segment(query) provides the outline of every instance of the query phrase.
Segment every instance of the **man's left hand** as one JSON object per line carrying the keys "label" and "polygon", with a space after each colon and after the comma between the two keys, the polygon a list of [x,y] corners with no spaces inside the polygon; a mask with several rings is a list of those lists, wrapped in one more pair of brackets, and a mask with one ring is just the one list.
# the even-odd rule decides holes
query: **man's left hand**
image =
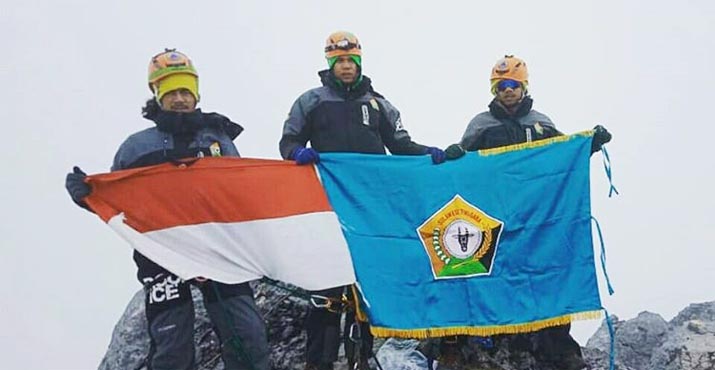
{"label": "man's left hand", "polygon": [[607,143],[612,139],[612,135],[610,133],[606,128],[601,125],[596,125],[593,130],[594,132],[591,149],[591,154],[601,150],[602,146]]}
{"label": "man's left hand", "polygon": [[439,164],[443,163],[446,159],[446,155],[444,151],[436,147],[428,147],[426,150],[426,154],[428,154],[431,156],[433,164]]}

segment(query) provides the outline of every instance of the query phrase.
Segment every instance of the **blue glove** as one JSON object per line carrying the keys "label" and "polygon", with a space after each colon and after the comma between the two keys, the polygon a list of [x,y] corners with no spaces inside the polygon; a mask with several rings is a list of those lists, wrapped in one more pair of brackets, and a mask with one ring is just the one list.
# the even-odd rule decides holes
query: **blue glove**
{"label": "blue glove", "polygon": [[600,125],[596,125],[593,130],[594,132],[591,149],[591,154],[601,150],[601,147],[612,139],[612,136],[608,130],[604,127]]}
{"label": "blue glove", "polygon": [[86,177],[86,173],[82,171],[79,167],[75,166],[73,169],[73,172],[67,174],[65,186],[69,194],[74,202],[79,206],[87,209],[87,204],[82,200],[91,193],[91,187],[86,183],[84,181]]}
{"label": "blue glove", "polygon": [[434,147],[428,147],[426,150],[426,154],[428,154],[431,156],[433,164],[439,164],[443,163],[446,159],[446,155],[444,151],[438,148]]}
{"label": "blue glove", "polygon": [[452,144],[445,149],[446,159],[449,160],[457,159],[465,155],[466,151],[464,150],[460,144]]}
{"label": "blue glove", "polygon": [[298,165],[302,165],[315,163],[319,162],[319,153],[312,148],[298,147],[292,153],[291,158],[295,160]]}

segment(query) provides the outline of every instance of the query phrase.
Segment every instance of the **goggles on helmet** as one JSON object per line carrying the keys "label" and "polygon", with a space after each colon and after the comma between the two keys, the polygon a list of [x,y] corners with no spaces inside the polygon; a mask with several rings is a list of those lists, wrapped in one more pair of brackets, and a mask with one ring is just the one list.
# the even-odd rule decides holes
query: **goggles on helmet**
{"label": "goggles on helmet", "polygon": [[348,51],[354,49],[361,49],[361,48],[360,44],[351,42],[346,39],[344,39],[332,44],[325,47],[325,52],[330,52],[336,50],[343,50]]}
{"label": "goggles on helmet", "polygon": [[496,86],[498,91],[503,91],[507,89],[508,88],[514,89],[519,88],[522,86],[520,82],[514,80],[508,79],[503,79],[505,80],[500,80]]}

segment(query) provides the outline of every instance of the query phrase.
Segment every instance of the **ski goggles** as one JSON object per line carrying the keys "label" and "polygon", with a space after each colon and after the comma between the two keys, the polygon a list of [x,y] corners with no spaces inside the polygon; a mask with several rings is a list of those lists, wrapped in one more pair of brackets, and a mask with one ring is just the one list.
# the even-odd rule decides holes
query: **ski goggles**
{"label": "ski goggles", "polygon": [[508,88],[514,89],[522,87],[521,83],[517,81],[509,79],[505,79],[499,81],[496,87],[498,91],[503,91],[507,89]]}

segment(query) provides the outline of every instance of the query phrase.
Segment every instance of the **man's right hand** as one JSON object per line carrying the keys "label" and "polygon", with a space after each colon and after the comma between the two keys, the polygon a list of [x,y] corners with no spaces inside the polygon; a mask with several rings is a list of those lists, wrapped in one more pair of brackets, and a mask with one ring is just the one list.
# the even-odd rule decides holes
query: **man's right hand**
{"label": "man's right hand", "polygon": [[298,165],[303,165],[315,163],[319,162],[319,153],[312,148],[298,147],[293,152],[291,156],[292,159],[295,160]]}
{"label": "man's right hand", "polygon": [[465,155],[466,151],[462,148],[460,144],[452,144],[445,149],[446,159],[448,160],[452,160],[457,159]]}
{"label": "man's right hand", "polygon": [[68,173],[66,177],[66,181],[65,186],[69,194],[74,202],[81,207],[87,209],[87,204],[82,200],[91,193],[91,187],[86,183],[84,181],[86,177],[86,173],[82,171],[79,167],[75,166],[73,169],[73,172]]}

